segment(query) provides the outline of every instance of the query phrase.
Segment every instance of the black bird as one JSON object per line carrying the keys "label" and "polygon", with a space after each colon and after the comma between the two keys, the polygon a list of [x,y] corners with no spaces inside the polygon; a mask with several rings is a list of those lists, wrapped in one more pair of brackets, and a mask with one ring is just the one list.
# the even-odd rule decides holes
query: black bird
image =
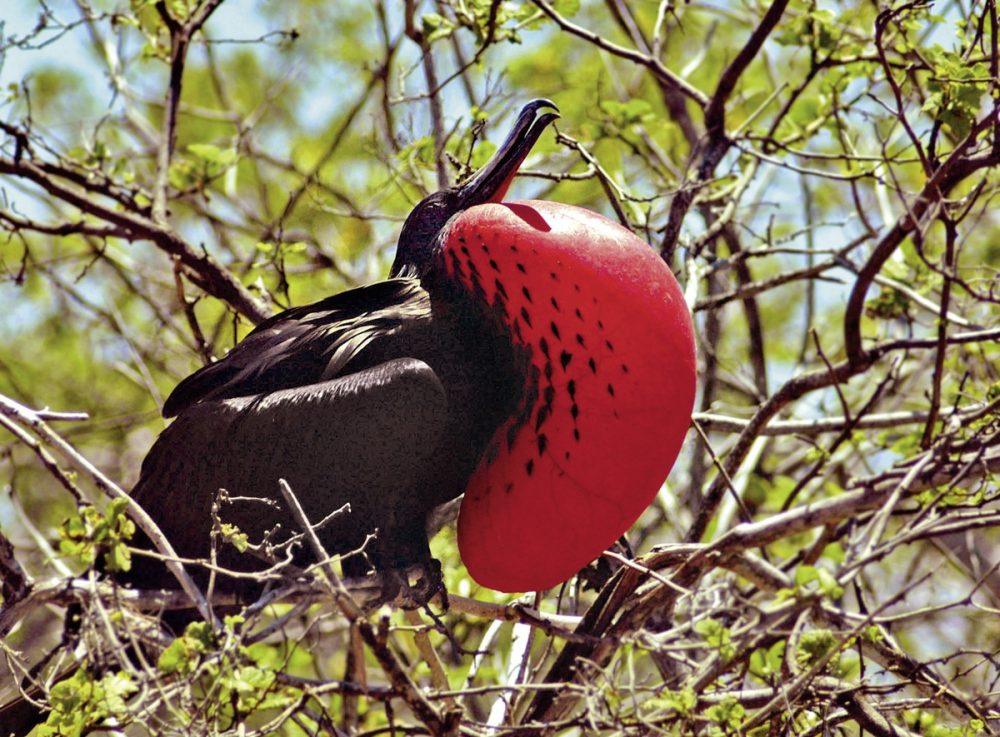
{"label": "black bird", "polygon": [[[279,478],[289,482],[328,553],[344,555],[344,573],[357,576],[372,568],[390,574],[418,563],[433,572],[425,528],[430,512],[465,492],[459,523],[459,548],[470,573],[482,584],[506,591],[536,590],[564,581],[617,540],[649,504],[673,463],[688,427],[694,395],[695,354],[691,319],[674,276],[652,248],[625,228],[589,211],[549,202],[499,203],[522,161],[558,113],[551,102],[537,99],[523,107],[510,134],[489,163],[467,183],[429,195],[405,219],[389,279],[283,312],[261,324],[220,361],[181,381],[164,405],[164,415],[178,417],[154,443],[133,493],[184,558],[208,558],[216,502],[225,488],[217,516],[257,541],[279,545],[298,530],[279,495]],[[127,579],[142,587],[175,585],[160,562],[139,556]],[[217,564],[236,571],[260,570],[265,563],[226,544],[217,545]],[[221,579],[217,588],[241,589],[248,579]],[[303,565],[313,560],[301,545],[294,560]]]}
{"label": "black bird", "polygon": [[[467,183],[434,193],[418,204],[404,222],[389,280],[347,291],[310,305],[287,310],[263,322],[221,360],[184,379],[164,403],[163,415],[178,418],[162,433],[146,457],[133,496],[154,519],[182,557],[208,559],[217,491],[225,489],[229,500],[218,506],[218,516],[248,535],[250,541],[277,544],[299,530],[279,496],[278,478],[284,478],[297,496],[329,554],[345,554],[365,549],[344,561],[347,575],[364,574],[369,563],[382,572],[431,562],[425,528],[430,511],[461,494],[495,429],[515,410],[524,385],[525,361],[489,317],[491,307],[435,272],[434,258],[442,228],[454,215],[477,205],[501,198],[520,164],[549,123],[559,116],[553,103],[539,99],[524,106],[509,136],[489,164]],[[138,555],[125,579],[142,588],[177,586],[161,562]],[[260,570],[263,562],[220,541],[216,563],[236,571]],[[218,588],[241,589],[246,583],[220,577]],[[302,564],[312,560],[304,545],[294,557]]]}

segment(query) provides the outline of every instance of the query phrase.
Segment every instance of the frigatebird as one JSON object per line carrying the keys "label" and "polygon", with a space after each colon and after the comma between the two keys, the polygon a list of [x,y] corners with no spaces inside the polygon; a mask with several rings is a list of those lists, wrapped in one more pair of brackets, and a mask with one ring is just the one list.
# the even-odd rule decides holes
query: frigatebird
{"label": "frigatebird", "polygon": [[[545,202],[501,202],[518,168],[558,111],[548,100],[533,100],[521,110],[508,137],[487,165],[465,183],[436,192],[419,203],[404,221],[389,279],[282,312],[259,325],[223,358],[181,381],[162,408],[166,417],[176,416],[147,455],[133,494],[185,558],[209,559],[216,518],[233,525],[253,542],[267,541],[273,551],[298,530],[279,494],[279,478],[288,481],[328,553],[342,555],[345,574],[399,571],[415,564],[431,565],[426,526],[430,512],[464,493],[458,529],[461,554],[474,579],[504,591],[538,590],[568,579],[620,536],[652,500],[680,449],[693,405],[695,356],[691,319],[674,276],[650,246],[623,227],[587,210]],[[127,579],[141,587],[176,586],[159,561],[138,556]],[[216,537],[215,564],[236,571],[258,571],[267,564]],[[247,580],[219,578],[216,587],[241,589]],[[292,560],[306,565],[311,559],[306,546],[298,546]]]}

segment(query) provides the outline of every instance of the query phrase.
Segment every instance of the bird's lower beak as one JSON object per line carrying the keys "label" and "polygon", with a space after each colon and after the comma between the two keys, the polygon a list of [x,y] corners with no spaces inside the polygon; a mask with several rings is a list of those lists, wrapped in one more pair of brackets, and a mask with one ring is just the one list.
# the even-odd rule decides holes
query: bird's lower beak
{"label": "bird's lower beak", "polygon": [[459,196],[465,208],[488,202],[498,202],[502,200],[519,168],[547,126],[561,116],[555,104],[546,99],[536,99],[526,104],[518,115],[513,128],[489,162],[467,182],[459,187]]}

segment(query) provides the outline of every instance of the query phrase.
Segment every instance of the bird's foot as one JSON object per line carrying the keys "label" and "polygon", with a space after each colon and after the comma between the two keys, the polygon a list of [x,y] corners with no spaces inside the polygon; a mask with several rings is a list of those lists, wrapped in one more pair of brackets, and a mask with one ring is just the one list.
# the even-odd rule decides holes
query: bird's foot
{"label": "bird's foot", "polygon": [[432,599],[439,595],[443,609],[448,609],[447,592],[444,585],[440,562],[434,559],[430,560],[407,569],[388,569],[383,574],[383,602],[390,602],[399,607],[412,610],[426,607]]}
{"label": "bird's foot", "polygon": [[443,578],[443,573],[440,561],[432,558],[420,566],[421,574],[417,581],[416,591],[420,592],[418,607],[426,607],[435,597],[439,597],[442,610],[447,611],[449,607],[448,594]]}

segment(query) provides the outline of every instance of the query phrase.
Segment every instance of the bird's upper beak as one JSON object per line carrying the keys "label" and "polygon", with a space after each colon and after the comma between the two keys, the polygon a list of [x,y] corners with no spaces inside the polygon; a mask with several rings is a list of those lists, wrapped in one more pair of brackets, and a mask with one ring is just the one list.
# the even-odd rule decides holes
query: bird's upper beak
{"label": "bird's upper beak", "polygon": [[560,116],[553,102],[543,99],[530,101],[522,108],[509,135],[488,163],[466,183],[434,193],[420,202],[409,215],[403,225],[398,242],[396,256],[389,274],[395,277],[413,270],[422,274],[429,266],[437,237],[450,218],[465,210],[485,203],[501,201],[518,169],[548,124]]}
{"label": "bird's upper beak", "polygon": [[463,207],[470,207],[488,202],[500,202],[505,195],[519,167],[541,135],[547,125],[561,116],[555,104],[546,99],[535,99],[526,104],[518,115],[513,128],[489,162],[468,181],[458,187],[458,195]]}

